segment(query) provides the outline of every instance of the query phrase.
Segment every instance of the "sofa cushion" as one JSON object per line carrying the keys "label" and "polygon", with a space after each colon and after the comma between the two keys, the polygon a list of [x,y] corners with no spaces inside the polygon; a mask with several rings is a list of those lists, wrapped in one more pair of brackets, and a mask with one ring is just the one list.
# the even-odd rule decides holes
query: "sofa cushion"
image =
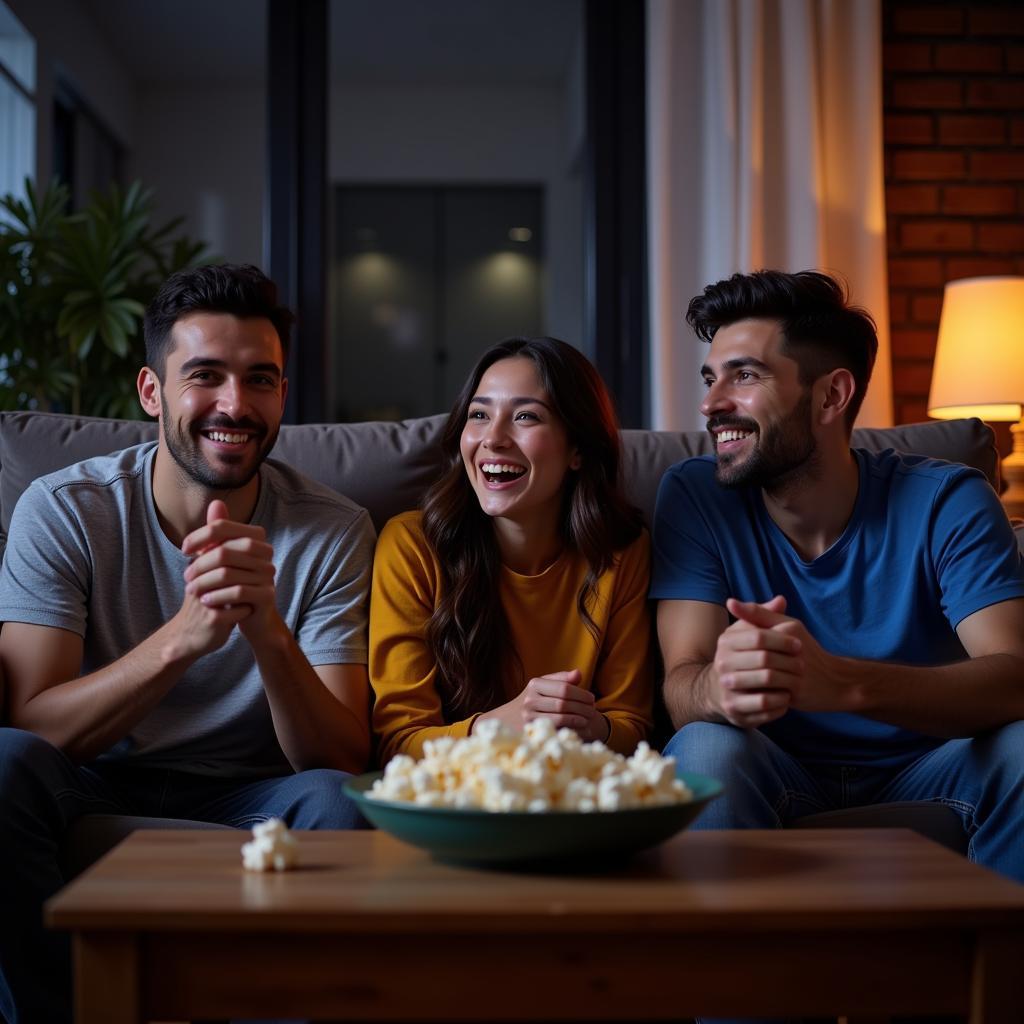
{"label": "sofa cushion", "polygon": [[[888,448],[963,463],[981,470],[993,485],[997,484],[999,460],[991,429],[977,418],[912,424],[889,428],[858,428],[853,431],[852,445],[872,451],[881,451]],[[656,494],[661,477],[671,465],[685,458],[712,453],[711,439],[707,431],[679,432],[662,432],[626,429],[623,433],[624,449],[624,476],[630,497],[642,510],[649,525],[652,520]]]}
{"label": "sofa cushion", "polygon": [[66,881],[74,878],[134,831],[144,829],[230,830],[231,826],[192,820],[107,814],[88,814],[79,818],[70,826],[65,834],[58,853],[61,869]]}
{"label": "sofa cushion", "polygon": [[950,807],[938,801],[898,801],[890,803],[844,808],[812,814],[791,822],[788,827],[801,829],[830,828],[909,828],[959,854],[967,855],[969,837],[960,814]]}
{"label": "sofa cushion", "polygon": [[[283,425],[271,456],[283,460],[368,509],[378,529],[392,516],[416,506],[422,493],[437,475],[440,459],[437,443],[446,417],[441,415],[398,422]],[[0,543],[5,543],[13,508],[26,487],[36,478],[82,460],[157,438],[157,423],[20,411],[0,413]]]}
{"label": "sofa cushion", "polygon": [[[443,415],[396,422],[283,425],[273,455],[367,508],[378,529],[394,514],[414,507],[441,467],[438,443],[445,419]],[[33,479],[86,458],[107,453],[156,437],[157,424],[21,411],[0,413],[0,553],[17,499]],[[979,468],[994,484],[997,480],[998,458],[991,430],[977,418],[855,430],[853,444],[874,451],[890,448],[961,462]],[[625,430],[624,434],[624,477],[628,493],[650,524],[659,480],[670,465],[688,456],[711,453],[710,439],[706,431],[668,432]]]}

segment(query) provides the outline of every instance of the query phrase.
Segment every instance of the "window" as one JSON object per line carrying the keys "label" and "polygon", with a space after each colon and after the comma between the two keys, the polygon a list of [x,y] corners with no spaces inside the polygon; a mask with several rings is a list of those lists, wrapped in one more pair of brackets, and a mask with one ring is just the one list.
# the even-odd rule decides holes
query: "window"
{"label": "window", "polygon": [[429,415],[449,408],[481,352],[506,336],[541,334],[543,326],[543,189],[538,186],[417,187],[413,186],[338,186],[335,190],[334,258],[331,268],[333,319],[333,415],[337,420],[396,419]]}
{"label": "window", "polygon": [[77,210],[86,205],[92,192],[105,193],[112,183],[123,184],[122,168],[124,157],[123,147],[68,82],[59,79],[54,99],[53,116],[53,175],[68,185],[71,191],[71,208]]}
{"label": "window", "polygon": [[419,416],[446,411],[482,351],[510,334],[551,334],[593,354],[584,326],[585,91],[584,0],[486,0],[389,0],[371,5],[359,0],[330,0],[328,35],[327,219],[331,225],[326,366],[324,413],[342,419]]}
{"label": "window", "polygon": [[25,179],[34,177],[35,161],[35,113],[36,61],[35,42],[6,5],[0,2],[0,195],[11,193],[23,196]]}

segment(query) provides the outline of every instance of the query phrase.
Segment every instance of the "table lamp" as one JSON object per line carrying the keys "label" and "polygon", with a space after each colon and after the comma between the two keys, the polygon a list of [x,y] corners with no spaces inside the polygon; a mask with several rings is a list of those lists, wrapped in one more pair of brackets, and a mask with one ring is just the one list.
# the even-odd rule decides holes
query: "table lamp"
{"label": "table lamp", "polygon": [[1024,421],[1021,408],[1024,403],[1024,277],[999,276],[957,280],[946,283],[927,412],[934,418],[949,419],[974,416],[989,422],[1012,422],[1013,451],[1002,461],[1002,475],[1009,488],[1000,498],[1010,516],[1024,516]]}

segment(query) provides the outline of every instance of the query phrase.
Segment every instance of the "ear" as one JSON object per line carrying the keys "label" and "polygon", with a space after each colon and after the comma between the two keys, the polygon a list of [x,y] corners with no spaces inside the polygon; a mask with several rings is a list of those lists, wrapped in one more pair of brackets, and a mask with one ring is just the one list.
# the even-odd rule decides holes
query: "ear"
{"label": "ear", "polygon": [[289,383],[287,378],[282,378],[281,387],[281,409],[283,414],[285,406],[288,390],[288,385]]}
{"label": "ear", "polygon": [[851,372],[844,368],[837,368],[821,378],[819,382],[822,388],[819,409],[819,420],[822,425],[830,424],[838,421],[845,422],[846,413],[856,391],[856,384]]}
{"label": "ear", "polygon": [[578,449],[574,449],[570,456],[569,465],[569,470],[578,471],[582,464],[582,458]]}
{"label": "ear", "polygon": [[161,402],[161,386],[155,371],[148,367],[144,367],[140,370],[137,380],[137,389],[141,406],[146,413],[159,420],[162,409]]}

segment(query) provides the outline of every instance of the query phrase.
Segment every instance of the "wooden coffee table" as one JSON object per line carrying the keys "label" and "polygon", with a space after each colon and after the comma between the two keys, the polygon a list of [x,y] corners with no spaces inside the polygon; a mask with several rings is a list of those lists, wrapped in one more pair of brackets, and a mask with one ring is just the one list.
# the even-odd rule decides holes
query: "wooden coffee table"
{"label": "wooden coffee table", "polygon": [[616,869],[596,874],[527,874],[450,867],[382,833],[301,833],[301,869],[285,874],[250,874],[241,869],[238,832],[137,832],[47,904],[48,923],[73,932],[77,1020],[82,1024],[126,1024],[142,1020],[288,1016],[373,1021],[650,1020],[702,1015],[808,1015],[969,1014],[972,1024],[1020,1024],[1024,1019],[1024,889],[904,829],[685,833]]}

